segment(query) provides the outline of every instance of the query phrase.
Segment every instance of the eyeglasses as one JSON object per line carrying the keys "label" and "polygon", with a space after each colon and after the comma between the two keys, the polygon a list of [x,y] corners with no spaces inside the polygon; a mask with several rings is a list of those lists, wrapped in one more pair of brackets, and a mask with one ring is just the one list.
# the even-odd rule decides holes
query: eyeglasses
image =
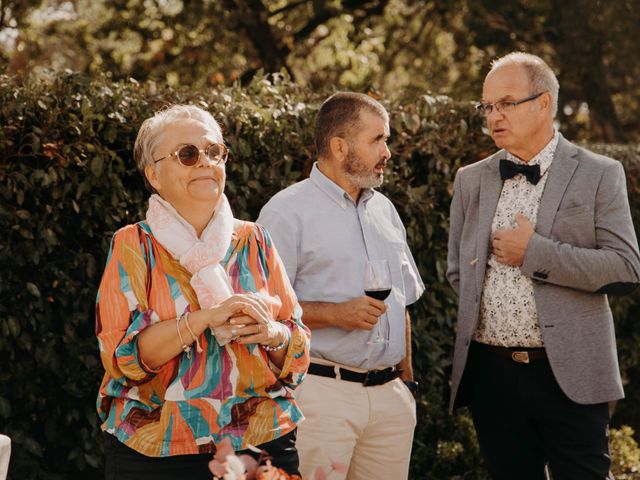
{"label": "eyeglasses", "polygon": [[493,103],[478,104],[476,108],[482,115],[487,116],[493,112],[494,108],[499,112],[503,113],[507,113],[513,111],[515,107],[519,105],[536,99],[545,93],[544,91],[517,101],[508,101],[504,100]]}
{"label": "eyeglasses", "polygon": [[159,159],[153,161],[154,164],[171,156],[175,156],[181,164],[187,167],[195,166],[198,162],[200,154],[204,154],[206,159],[216,165],[223,164],[227,161],[228,153],[227,147],[223,144],[213,143],[208,146],[203,150],[192,144],[187,144],[180,147],[174,152]]}

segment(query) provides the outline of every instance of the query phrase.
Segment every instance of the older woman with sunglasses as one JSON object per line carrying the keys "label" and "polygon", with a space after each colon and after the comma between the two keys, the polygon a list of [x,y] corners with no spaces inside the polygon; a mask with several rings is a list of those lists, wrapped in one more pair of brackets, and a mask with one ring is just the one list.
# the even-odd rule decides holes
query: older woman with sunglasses
{"label": "older woman with sunglasses", "polygon": [[106,440],[106,479],[212,479],[207,465],[220,442],[228,438],[237,451],[256,446],[270,454],[273,463],[289,473],[297,473],[298,460],[295,445],[296,425],[302,418],[291,392],[301,382],[309,363],[309,331],[301,322],[301,309],[268,233],[259,225],[234,219],[224,191],[227,153],[219,126],[209,113],[195,106],[178,105],[160,112],[143,122],[133,150],[136,163],[154,193],[150,196],[146,219],[118,230],[114,235],[97,298],[96,329],[105,373],[99,392],[97,406]]}

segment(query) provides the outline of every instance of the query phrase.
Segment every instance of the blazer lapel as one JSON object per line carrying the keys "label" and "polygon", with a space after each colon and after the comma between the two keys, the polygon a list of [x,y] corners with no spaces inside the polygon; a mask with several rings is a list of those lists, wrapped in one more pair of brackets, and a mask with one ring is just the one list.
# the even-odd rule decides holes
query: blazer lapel
{"label": "blazer lapel", "polygon": [[506,157],[506,152],[502,150],[489,160],[482,174],[479,196],[479,207],[476,252],[477,256],[476,273],[477,291],[481,291],[490,249],[490,239],[492,223],[503,186],[503,182],[500,176],[498,165],[500,160]]}
{"label": "blazer lapel", "polygon": [[576,157],[578,150],[575,146],[561,136],[558,143],[554,157],[548,172],[549,178],[547,179],[540,203],[535,230],[543,237],[549,237],[553,224],[554,219],[559,206],[568,185],[578,164]]}

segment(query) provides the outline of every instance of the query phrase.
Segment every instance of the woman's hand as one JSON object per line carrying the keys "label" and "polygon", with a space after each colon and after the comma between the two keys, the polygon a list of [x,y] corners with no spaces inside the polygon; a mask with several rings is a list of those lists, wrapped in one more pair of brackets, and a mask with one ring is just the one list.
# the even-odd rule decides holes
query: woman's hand
{"label": "woman's hand", "polygon": [[232,317],[229,324],[232,324],[231,331],[234,336],[238,335],[237,342],[243,344],[251,344],[255,343],[271,347],[275,347],[281,344],[289,338],[286,331],[287,327],[279,322],[269,319],[265,321],[259,320],[246,316]]}
{"label": "woman's hand", "polygon": [[218,305],[208,310],[209,313],[208,326],[213,329],[230,324],[228,323],[231,318],[240,318],[253,319],[253,321],[265,322],[269,321],[269,317],[265,302],[258,297],[252,294],[237,294],[230,297]]}
{"label": "woman's hand", "polygon": [[[237,338],[238,343],[245,344],[250,344],[255,343],[274,347],[280,344],[288,338],[285,326],[272,319],[270,299],[263,298],[256,295],[250,294],[246,296],[249,303],[246,309],[241,312],[231,316],[229,321],[231,336]],[[278,303],[280,305],[279,299],[275,299]]]}

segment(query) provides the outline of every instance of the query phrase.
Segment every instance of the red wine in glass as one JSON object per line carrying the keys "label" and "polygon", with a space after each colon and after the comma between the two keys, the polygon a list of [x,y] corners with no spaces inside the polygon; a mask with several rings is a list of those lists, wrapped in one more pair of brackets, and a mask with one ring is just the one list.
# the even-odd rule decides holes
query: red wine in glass
{"label": "red wine in glass", "polygon": [[[385,259],[381,260],[367,260],[365,268],[364,291],[367,296],[382,301],[388,297],[392,288],[390,271],[388,261]],[[384,344],[389,342],[381,333],[381,321],[385,314],[378,321],[376,325],[376,337],[366,343],[370,344]]]}
{"label": "red wine in glass", "polygon": [[365,294],[370,297],[379,300],[385,300],[388,296],[390,294],[391,290],[390,288],[386,289],[375,289],[365,290]]}

